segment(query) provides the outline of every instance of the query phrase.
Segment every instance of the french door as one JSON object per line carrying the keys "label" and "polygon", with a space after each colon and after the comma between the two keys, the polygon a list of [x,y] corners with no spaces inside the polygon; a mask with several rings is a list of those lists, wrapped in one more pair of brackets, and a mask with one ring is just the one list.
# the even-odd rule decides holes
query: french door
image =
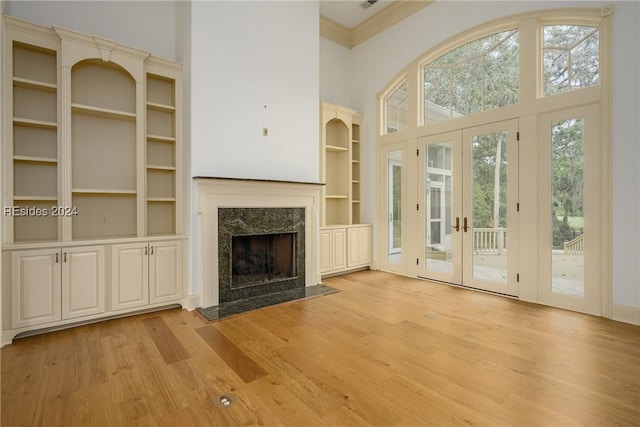
{"label": "french door", "polygon": [[437,135],[420,138],[418,156],[418,231],[418,276],[425,278],[514,296],[518,296],[517,272],[518,151],[517,142],[518,120],[509,120]]}

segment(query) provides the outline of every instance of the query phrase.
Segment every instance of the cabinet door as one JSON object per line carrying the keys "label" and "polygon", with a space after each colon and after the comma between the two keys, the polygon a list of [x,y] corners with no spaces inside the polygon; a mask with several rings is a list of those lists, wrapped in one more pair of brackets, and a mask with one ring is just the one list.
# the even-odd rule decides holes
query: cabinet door
{"label": "cabinet door", "polygon": [[105,283],[104,246],[94,246],[92,247],[64,248],[62,252],[62,318],[67,319],[102,313],[105,311]]}
{"label": "cabinet door", "polygon": [[11,270],[12,278],[12,328],[18,328],[61,320],[61,274],[60,249],[47,249],[45,250],[20,251],[12,253],[12,266]]}
{"label": "cabinet door", "polygon": [[360,265],[361,260],[360,253],[360,228],[349,228],[347,236],[347,248],[348,254],[347,267],[349,268],[354,267]]}
{"label": "cabinet door", "polygon": [[346,229],[331,229],[332,237],[333,261],[332,270],[336,271],[341,270],[347,268],[347,262],[346,246],[347,242]]}
{"label": "cabinet door", "polygon": [[371,225],[366,227],[359,227],[359,265],[370,265],[372,261],[372,229]]}
{"label": "cabinet door", "polygon": [[147,305],[149,300],[148,273],[148,256],[149,249],[147,244],[135,243],[137,244],[128,244],[114,245],[112,248],[112,281],[111,285],[112,303],[112,310],[118,310]]}
{"label": "cabinet door", "polygon": [[154,242],[149,244],[149,280],[150,304],[170,301],[174,301],[182,297],[182,242],[178,241],[170,241],[168,242]]}
{"label": "cabinet door", "polygon": [[320,233],[320,269],[321,273],[331,272],[332,268],[332,247],[331,230],[321,230]]}

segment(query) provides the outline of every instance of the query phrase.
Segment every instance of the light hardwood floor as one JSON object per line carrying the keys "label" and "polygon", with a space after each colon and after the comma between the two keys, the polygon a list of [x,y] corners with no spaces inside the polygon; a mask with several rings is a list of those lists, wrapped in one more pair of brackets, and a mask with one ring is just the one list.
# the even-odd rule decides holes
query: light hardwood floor
{"label": "light hardwood floor", "polygon": [[[227,426],[246,425],[325,426],[369,425],[378,426],[476,425],[494,426],[559,425],[627,426],[640,425],[640,327],[381,272],[359,272],[323,281],[341,292],[263,309],[208,324],[192,313],[178,309],[105,322],[20,340],[2,349],[2,426],[142,425],[191,426]],[[224,393],[237,397],[234,406],[219,409],[213,400]]]}

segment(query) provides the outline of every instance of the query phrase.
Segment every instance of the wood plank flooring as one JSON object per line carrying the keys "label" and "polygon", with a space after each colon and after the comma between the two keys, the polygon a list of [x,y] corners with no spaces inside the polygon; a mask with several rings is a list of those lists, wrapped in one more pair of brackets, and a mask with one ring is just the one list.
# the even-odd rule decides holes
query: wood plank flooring
{"label": "wood plank flooring", "polygon": [[[170,310],[90,325],[20,340],[1,349],[1,426],[232,426],[241,425],[288,426],[421,426],[434,425],[535,426],[583,425],[604,426],[640,426],[640,327],[467,290],[368,270],[325,280],[326,285],[339,289],[338,293],[262,309],[208,324],[187,310]],[[231,407],[221,408],[213,404],[216,396],[231,394],[237,399]]]}

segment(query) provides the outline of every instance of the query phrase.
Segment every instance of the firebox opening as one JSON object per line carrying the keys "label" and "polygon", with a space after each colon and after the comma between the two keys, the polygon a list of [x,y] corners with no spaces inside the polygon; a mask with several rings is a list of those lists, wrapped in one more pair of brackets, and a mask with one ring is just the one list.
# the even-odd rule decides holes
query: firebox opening
{"label": "firebox opening", "polygon": [[232,273],[231,288],[235,289],[264,284],[284,280],[288,280],[296,277],[296,231],[287,233],[238,236],[232,236],[232,248],[231,265]]}

